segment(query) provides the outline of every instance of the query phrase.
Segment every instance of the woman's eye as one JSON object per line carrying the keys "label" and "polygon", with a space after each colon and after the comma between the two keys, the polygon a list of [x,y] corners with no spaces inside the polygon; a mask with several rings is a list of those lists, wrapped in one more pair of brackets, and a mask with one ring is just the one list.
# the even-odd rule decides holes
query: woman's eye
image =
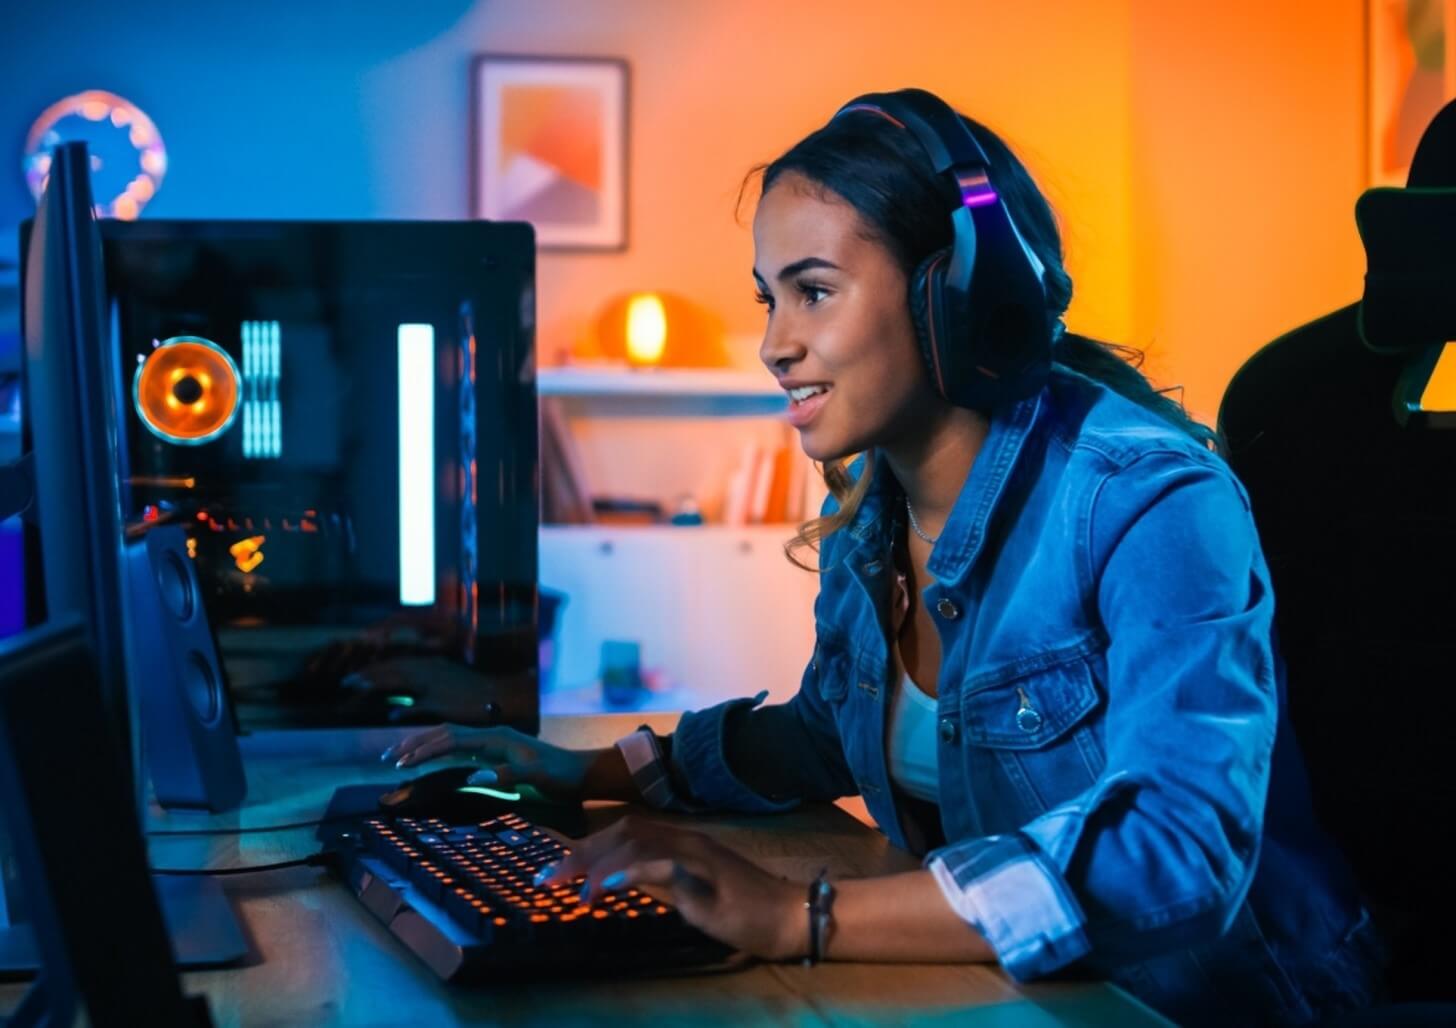
{"label": "woman's eye", "polygon": [[767,307],[771,311],[773,308],[773,302],[772,297],[762,291],[754,293],[754,298],[756,302]]}
{"label": "woman's eye", "polygon": [[809,283],[802,283],[797,287],[809,305],[815,305],[828,295],[828,290],[815,284]]}

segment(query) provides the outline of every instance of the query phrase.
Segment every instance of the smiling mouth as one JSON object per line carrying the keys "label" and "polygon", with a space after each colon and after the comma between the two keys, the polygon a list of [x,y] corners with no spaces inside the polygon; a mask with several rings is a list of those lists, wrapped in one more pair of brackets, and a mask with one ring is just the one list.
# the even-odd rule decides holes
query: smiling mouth
{"label": "smiling mouth", "polygon": [[791,405],[796,407],[809,399],[826,394],[832,387],[828,385],[820,385],[799,389],[788,390]]}

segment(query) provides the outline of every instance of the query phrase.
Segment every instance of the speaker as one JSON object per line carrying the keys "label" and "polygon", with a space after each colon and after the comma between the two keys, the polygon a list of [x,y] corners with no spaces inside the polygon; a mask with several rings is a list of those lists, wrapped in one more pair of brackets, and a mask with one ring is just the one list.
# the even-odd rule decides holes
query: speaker
{"label": "speaker", "polygon": [[161,526],[126,544],[125,559],[130,599],[128,653],[129,679],[138,694],[142,725],[142,748],[158,802],[165,807],[203,808],[216,812],[238,807],[246,794],[246,783],[224,677],[182,527]]}

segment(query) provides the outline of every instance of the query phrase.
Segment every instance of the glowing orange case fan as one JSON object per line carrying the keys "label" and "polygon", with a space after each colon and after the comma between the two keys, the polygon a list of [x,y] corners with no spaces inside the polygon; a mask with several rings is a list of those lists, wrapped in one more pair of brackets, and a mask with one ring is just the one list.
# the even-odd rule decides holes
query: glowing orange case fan
{"label": "glowing orange case fan", "polygon": [[242,378],[234,359],[218,345],[201,337],[180,336],[168,339],[158,345],[137,369],[133,384],[134,405],[143,423],[155,435],[168,442],[184,445],[198,445],[216,439],[231,426],[238,412]]}

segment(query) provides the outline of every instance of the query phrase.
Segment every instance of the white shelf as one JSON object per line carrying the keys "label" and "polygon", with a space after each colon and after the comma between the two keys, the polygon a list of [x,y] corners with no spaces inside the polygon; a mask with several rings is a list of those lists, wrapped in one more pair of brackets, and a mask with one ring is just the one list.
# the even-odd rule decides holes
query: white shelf
{"label": "white shelf", "polygon": [[589,404],[594,413],[648,416],[758,417],[783,415],[788,409],[787,396],[768,374],[721,370],[655,369],[567,367],[537,369],[537,390],[540,397],[560,397],[576,403]]}
{"label": "white shelf", "polygon": [[[747,525],[596,522],[588,524],[543,524],[539,530],[540,585],[567,597],[558,614],[553,674],[543,681],[542,710],[581,713],[603,709],[599,675],[603,643],[624,640],[639,642],[643,667],[656,673],[663,690],[643,699],[647,709],[693,709],[767,688],[776,702],[793,696],[814,643],[813,609],[819,576],[794,567],[783,551],[799,526],[783,522]],[[785,420],[788,398],[767,371],[655,369],[575,366],[537,369],[538,396],[560,406],[593,494],[651,497],[669,508],[682,493],[709,499],[725,488],[750,444],[772,451],[793,436]]]}

